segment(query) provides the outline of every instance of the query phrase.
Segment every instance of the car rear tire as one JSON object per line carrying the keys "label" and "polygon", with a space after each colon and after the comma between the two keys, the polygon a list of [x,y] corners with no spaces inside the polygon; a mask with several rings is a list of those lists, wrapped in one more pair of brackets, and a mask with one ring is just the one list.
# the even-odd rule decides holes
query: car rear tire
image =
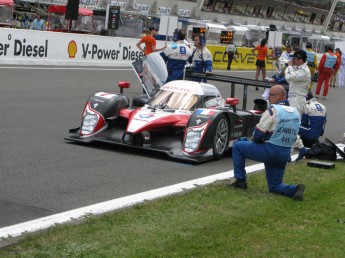
{"label": "car rear tire", "polygon": [[226,150],[228,144],[229,134],[229,123],[226,117],[222,114],[223,115],[219,115],[215,121],[216,128],[213,140],[213,153],[214,159],[220,159],[223,155]]}

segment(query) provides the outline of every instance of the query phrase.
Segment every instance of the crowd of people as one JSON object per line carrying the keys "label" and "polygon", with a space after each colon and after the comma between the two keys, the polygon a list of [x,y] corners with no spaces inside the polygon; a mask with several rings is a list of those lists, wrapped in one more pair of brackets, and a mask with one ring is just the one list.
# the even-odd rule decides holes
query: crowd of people
{"label": "crowd of people", "polygon": [[24,13],[24,14],[13,17],[12,23],[12,27],[18,29],[27,29],[45,31],[46,29],[46,21],[43,20],[40,14],[36,14],[35,16],[28,16],[28,15]]}
{"label": "crowd of people", "polygon": [[[323,135],[327,119],[326,106],[317,101],[323,84],[324,88],[322,99],[326,100],[330,81],[332,88],[336,86],[336,78],[337,72],[340,68],[338,83],[338,87],[344,87],[345,57],[338,48],[333,54],[333,48],[328,46],[319,63],[316,54],[313,50],[311,43],[307,43],[305,50],[298,49],[294,51],[291,46],[287,46],[284,53],[281,47],[273,48],[270,54],[267,45],[267,40],[263,39],[260,45],[252,49],[252,54],[257,57],[255,80],[259,79],[260,73],[263,81],[273,82],[277,85],[265,90],[263,96],[270,104],[262,114],[260,121],[256,126],[253,133],[252,141],[246,140],[239,140],[233,144],[232,152],[235,181],[228,186],[232,187],[247,189],[245,162],[246,158],[264,163],[268,188],[270,192],[282,194],[299,201],[304,199],[305,184],[283,184],[283,178],[286,165],[291,161],[292,149],[298,149],[298,155],[295,161],[302,160],[308,151],[319,139]],[[166,62],[168,73],[168,81],[183,79],[185,68],[190,64],[193,72],[204,73],[212,73],[212,58],[210,52],[205,45],[206,41],[202,34],[197,34],[193,36],[194,50],[185,40],[185,32],[177,29],[173,37],[173,42],[161,49],[155,49],[156,42],[150,38],[150,40],[142,39],[136,45],[147,55],[156,51],[162,51],[160,54]],[[238,54],[236,46],[231,41],[225,49],[224,55],[228,57],[227,70],[231,70],[231,64]],[[270,78],[266,77],[266,58],[274,59],[277,64],[277,73]],[[319,75],[314,97],[312,76]],[[145,43],[145,49],[141,48],[141,43]],[[198,81],[202,79],[192,79]]]}
{"label": "crowd of people", "polygon": [[[206,40],[203,34],[197,34],[193,36],[194,48],[192,51],[191,45],[186,41],[186,32],[182,29],[176,29],[171,40],[168,44],[161,48],[156,48],[157,43],[154,37],[158,31],[153,27],[151,27],[145,31],[143,36],[136,45],[146,56],[154,52],[160,52],[160,54],[164,60],[167,66],[168,74],[167,82],[175,80],[182,80],[184,77],[185,70],[187,66],[191,68],[192,72],[199,73],[211,74],[213,69],[212,56],[211,52],[206,48]],[[205,82],[208,80],[197,78],[192,78],[193,81],[201,81]]]}

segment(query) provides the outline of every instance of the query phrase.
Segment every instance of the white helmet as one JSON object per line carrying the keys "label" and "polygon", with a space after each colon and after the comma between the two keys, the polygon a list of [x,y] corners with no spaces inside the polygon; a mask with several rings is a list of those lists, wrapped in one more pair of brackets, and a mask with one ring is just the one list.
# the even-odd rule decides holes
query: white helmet
{"label": "white helmet", "polygon": [[276,63],[277,72],[278,74],[282,74],[284,72],[288,65],[288,60],[282,56],[280,56]]}

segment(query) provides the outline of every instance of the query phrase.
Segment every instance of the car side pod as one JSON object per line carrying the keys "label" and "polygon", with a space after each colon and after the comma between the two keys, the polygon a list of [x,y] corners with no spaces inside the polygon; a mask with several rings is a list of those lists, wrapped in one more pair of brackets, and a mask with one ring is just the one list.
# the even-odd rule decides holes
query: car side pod
{"label": "car side pod", "polygon": [[126,88],[130,88],[130,82],[123,81],[119,81],[118,84],[119,89],[120,87],[120,93],[123,93],[123,89]]}
{"label": "car side pod", "polygon": [[239,99],[237,98],[226,98],[226,104],[230,105],[233,109],[233,112],[236,112],[236,107],[239,103]]}

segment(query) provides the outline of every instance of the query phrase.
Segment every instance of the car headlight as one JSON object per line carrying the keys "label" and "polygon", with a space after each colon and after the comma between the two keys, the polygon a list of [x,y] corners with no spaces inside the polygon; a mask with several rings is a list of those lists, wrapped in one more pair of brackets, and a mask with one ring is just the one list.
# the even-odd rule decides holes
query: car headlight
{"label": "car headlight", "polygon": [[185,136],[184,147],[184,151],[188,152],[192,152],[197,150],[199,146],[205,131],[206,127],[207,127],[207,123],[205,123],[205,124],[199,127],[194,127],[188,128]]}
{"label": "car headlight", "polygon": [[83,120],[81,131],[82,134],[91,134],[94,130],[96,126],[99,119],[98,115],[94,113],[91,113],[89,112],[87,110]]}

